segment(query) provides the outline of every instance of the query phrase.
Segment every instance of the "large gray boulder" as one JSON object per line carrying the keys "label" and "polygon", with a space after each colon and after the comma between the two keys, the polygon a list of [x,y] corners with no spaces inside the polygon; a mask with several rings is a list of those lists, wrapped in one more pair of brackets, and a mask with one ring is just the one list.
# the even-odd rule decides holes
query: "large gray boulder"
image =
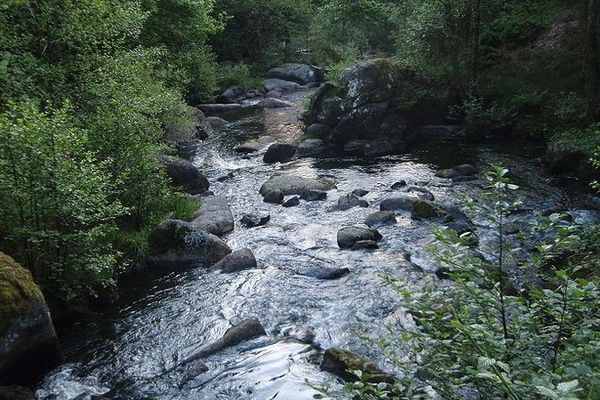
{"label": "large gray boulder", "polygon": [[297,150],[297,146],[293,144],[283,143],[273,143],[268,149],[263,158],[264,162],[269,164],[279,162],[283,162],[290,161],[294,156]]}
{"label": "large gray boulder", "polygon": [[197,226],[187,222],[178,220],[167,220],[156,228],[150,236],[149,251],[147,262],[151,265],[157,265],[159,264],[181,266],[191,266],[197,264],[208,266],[215,264],[226,256],[232,252],[227,244],[215,235],[211,234]]}
{"label": "large gray boulder", "polygon": [[292,81],[302,85],[312,82],[319,82],[323,80],[324,74],[322,70],[316,67],[307,64],[289,63],[278,67],[273,68],[267,72],[267,78],[281,79],[288,81]]}
{"label": "large gray boulder", "polygon": [[216,270],[220,270],[221,272],[228,273],[236,272],[244,270],[253,269],[257,269],[257,262],[253,253],[250,249],[244,249],[235,251],[225,257],[213,266],[212,268]]}
{"label": "large gray boulder", "polygon": [[412,195],[403,195],[405,196],[400,196],[386,199],[381,202],[380,207],[380,211],[408,211],[412,210],[414,203],[420,200],[419,197]]}
{"label": "large gray boulder", "polygon": [[164,155],[160,159],[168,176],[170,177],[173,184],[181,187],[190,194],[197,194],[207,191],[210,185],[207,178],[203,174],[194,164],[186,160],[171,156]]}
{"label": "large gray boulder", "polygon": [[295,156],[300,158],[305,157],[309,157],[316,156],[324,152],[325,148],[325,142],[320,139],[304,139],[298,146]]}
{"label": "large gray boulder", "polygon": [[334,182],[325,179],[309,178],[291,174],[286,174],[284,175],[273,175],[268,181],[264,183],[260,189],[260,194],[264,197],[274,192],[280,192],[284,195],[301,195],[307,192],[321,191],[328,191],[334,188]]}
{"label": "large gray boulder", "polygon": [[298,83],[280,79],[266,79],[263,83],[265,88],[267,92],[276,92],[283,93],[293,91],[300,89],[300,85]]}
{"label": "large gray boulder", "polygon": [[349,227],[345,227],[339,230],[337,234],[337,244],[341,249],[360,248],[368,248],[370,243],[379,241],[382,237],[378,230],[360,227],[351,226]]}
{"label": "large gray boulder", "polygon": [[31,273],[6,254],[0,252],[0,385],[7,384],[27,384],[34,381],[61,360],[59,345],[47,305],[40,289],[34,282]]}
{"label": "large gray boulder", "polygon": [[369,226],[371,228],[376,228],[387,225],[392,225],[397,223],[394,212],[388,211],[378,211],[368,216],[365,221],[365,225]]}
{"label": "large gray boulder", "polygon": [[293,103],[275,98],[268,97],[260,101],[259,106],[260,106],[266,109],[274,109],[287,108],[294,107]]}
{"label": "large gray boulder", "polygon": [[384,151],[379,143],[373,155],[385,154],[402,150],[403,146],[395,146],[405,142],[409,133],[423,124],[424,120],[435,121],[447,115],[444,101],[432,95],[426,95],[431,84],[421,80],[413,73],[402,68],[398,63],[385,59],[376,59],[363,62],[352,67],[343,72],[339,86],[327,83],[321,86],[312,97],[310,105],[304,116],[305,126],[311,129],[311,134],[334,143],[342,144],[357,139],[370,141],[382,137],[387,137],[393,145]]}
{"label": "large gray boulder", "polygon": [[232,212],[227,200],[224,196],[211,196],[207,197],[197,197],[199,204],[199,208],[193,216],[192,225],[196,226],[208,232],[217,236],[221,236],[233,230],[234,228],[234,220]]}

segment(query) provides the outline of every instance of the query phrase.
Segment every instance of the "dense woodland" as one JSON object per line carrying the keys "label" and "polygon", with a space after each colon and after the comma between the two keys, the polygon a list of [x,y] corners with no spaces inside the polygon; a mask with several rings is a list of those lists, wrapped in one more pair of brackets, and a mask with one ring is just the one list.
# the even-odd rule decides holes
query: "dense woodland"
{"label": "dense woodland", "polygon": [[[519,138],[551,143],[564,143],[591,159],[584,175],[591,183],[595,178],[592,159],[600,141],[600,0],[218,0],[3,0],[0,6],[0,249],[28,267],[54,309],[109,302],[122,274],[144,257],[150,231],[169,215],[188,217],[195,207],[180,189],[171,185],[157,158],[168,150],[168,132],[191,132],[196,122],[189,106],[208,102],[232,84],[257,90],[267,69],[285,62],[305,62],[325,68],[329,80],[337,82],[343,69],[364,59],[389,57],[430,85],[423,96],[439,96],[441,87],[450,104],[447,120],[464,124],[467,136],[474,140],[505,140]],[[477,326],[462,330],[464,314],[440,317],[443,310],[427,313],[424,305],[436,303],[436,298],[420,299],[414,304],[432,335],[418,343],[418,351],[430,345],[426,366],[414,373],[441,384],[434,388],[451,399],[456,385],[477,383],[487,398],[571,398],[592,399],[600,397],[598,339],[597,233],[592,226],[585,233],[560,226],[558,240],[541,246],[539,257],[551,253],[544,262],[560,263],[546,286],[530,296],[505,298],[502,276],[487,273],[477,260],[439,250],[441,258],[464,267],[455,277],[464,284],[455,298],[475,298]],[[511,187],[500,170],[491,178],[492,205],[488,212],[502,231],[502,216],[510,206],[503,196]],[[523,331],[535,331],[555,349],[548,369],[541,358],[527,357],[539,343],[523,343],[504,349]],[[365,398],[387,398],[399,392],[368,381],[349,388]],[[486,336],[485,307],[501,314],[500,341]],[[470,335],[448,352],[447,342],[457,333],[450,326]],[[457,250],[469,238],[449,237],[440,234],[442,242]],[[405,381],[402,396],[418,397],[418,390]],[[508,302],[523,314],[516,320],[507,315]],[[448,367],[434,377],[433,364]],[[484,278],[486,292],[474,287]],[[477,358],[472,347],[485,346]]]}

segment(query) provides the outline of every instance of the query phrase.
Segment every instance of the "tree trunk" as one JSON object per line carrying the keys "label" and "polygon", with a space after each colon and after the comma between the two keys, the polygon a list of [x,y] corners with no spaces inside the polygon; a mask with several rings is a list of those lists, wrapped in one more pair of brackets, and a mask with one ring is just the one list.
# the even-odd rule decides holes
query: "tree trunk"
{"label": "tree trunk", "polygon": [[584,38],[585,78],[585,87],[589,107],[590,115],[595,121],[600,121],[600,54],[599,31],[600,7],[600,0],[584,0],[584,11],[583,18]]}

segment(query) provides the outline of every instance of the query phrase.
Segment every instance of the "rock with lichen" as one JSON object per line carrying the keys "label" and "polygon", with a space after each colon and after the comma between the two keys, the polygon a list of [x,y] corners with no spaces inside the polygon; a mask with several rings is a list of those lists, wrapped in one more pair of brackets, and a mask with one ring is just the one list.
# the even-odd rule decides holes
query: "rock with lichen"
{"label": "rock with lichen", "polygon": [[0,384],[26,384],[34,381],[60,360],[60,354],[58,342],[48,307],[40,288],[34,282],[31,273],[6,254],[0,252]]}

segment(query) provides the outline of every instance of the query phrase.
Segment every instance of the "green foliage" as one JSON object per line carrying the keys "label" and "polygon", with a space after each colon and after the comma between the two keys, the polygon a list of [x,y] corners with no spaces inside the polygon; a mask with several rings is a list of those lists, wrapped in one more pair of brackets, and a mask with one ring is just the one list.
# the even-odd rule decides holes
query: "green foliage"
{"label": "green foliage", "polygon": [[288,55],[290,40],[297,31],[301,35],[300,29],[308,24],[308,18],[311,13],[310,3],[304,0],[217,0],[215,4],[215,11],[226,16],[227,20],[223,34],[212,39],[213,47],[222,61],[240,61],[244,60],[257,63],[266,66],[283,61]]}
{"label": "green foliage", "polygon": [[[533,229],[537,240],[520,233],[509,239],[503,228],[507,218],[518,204],[512,193],[519,188],[507,179],[508,170],[498,167],[489,174],[484,203],[466,202],[469,209],[487,220],[483,223],[495,230],[496,246],[485,258],[470,249],[469,234],[460,235],[445,228],[436,233],[438,241],[430,249],[442,267],[446,269],[452,282],[447,285],[431,284],[417,292],[390,278],[389,282],[397,287],[416,323],[416,328],[398,332],[390,326],[391,337],[380,340],[380,344],[393,361],[408,374],[395,387],[370,388],[369,394],[358,398],[371,399],[396,398],[420,398],[429,385],[445,399],[461,399],[467,391],[482,398],[535,399],[543,398],[566,399],[591,399],[600,396],[597,382],[600,375],[600,361],[596,355],[600,348],[598,324],[600,294],[597,269],[588,269],[588,260],[597,258],[597,235],[557,218],[538,222]],[[508,266],[516,261],[529,271],[537,271],[537,281],[544,283],[518,287],[510,276]],[[521,247],[532,247],[536,251],[524,259],[515,256]],[[402,393],[399,397],[389,397],[395,393]]]}
{"label": "green foliage", "polygon": [[60,298],[70,300],[74,298],[93,294],[97,290],[114,284],[113,273],[117,254],[105,238],[115,229],[114,220],[126,211],[114,198],[115,188],[110,182],[105,163],[99,163],[87,148],[89,142],[87,132],[76,127],[65,109],[51,111],[47,114],[41,112],[34,107],[9,104],[7,111],[0,115],[0,195],[3,206],[0,212],[5,246],[34,273],[35,278],[51,293]]}
{"label": "green foliage", "polygon": [[217,77],[218,87],[223,90],[231,86],[238,85],[242,86],[247,90],[255,89],[261,87],[261,82],[251,70],[247,63],[240,62],[233,64],[220,65],[219,72]]}

